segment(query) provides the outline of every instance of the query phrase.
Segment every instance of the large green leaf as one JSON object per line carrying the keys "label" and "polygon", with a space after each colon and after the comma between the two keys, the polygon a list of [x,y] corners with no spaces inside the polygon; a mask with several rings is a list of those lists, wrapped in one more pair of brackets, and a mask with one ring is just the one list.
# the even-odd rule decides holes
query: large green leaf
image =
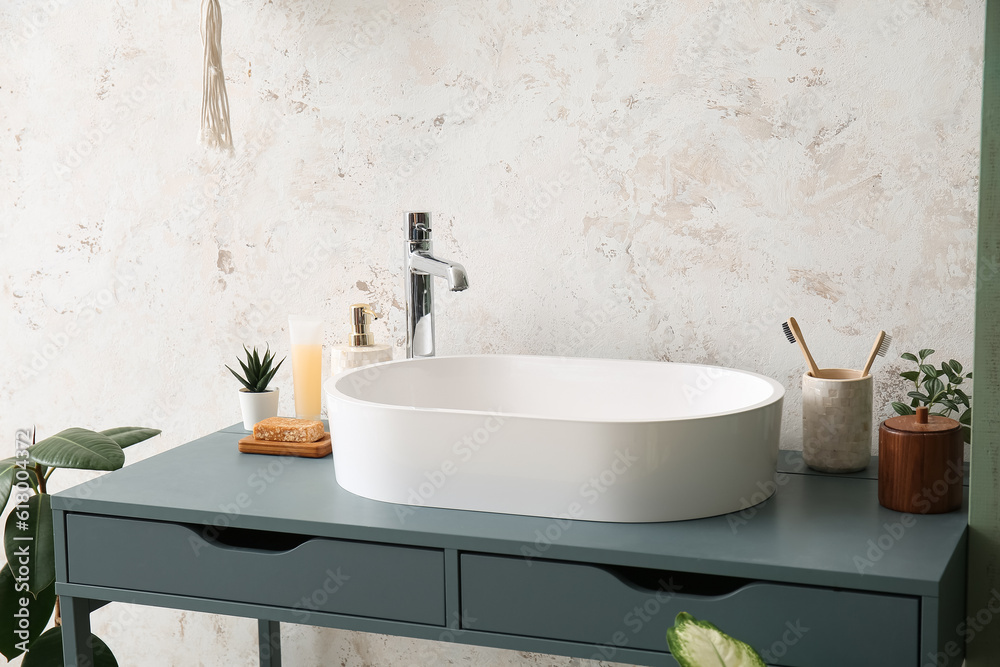
{"label": "large green leaf", "polygon": [[161,430],[141,427],[118,427],[101,431],[100,434],[107,436],[122,448],[125,448],[146,440],[160,434]]}
{"label": "large green leaf", "polygon": [[[29,571],[28,580],[29,590],[37,595],[55,581],[55,568],[53,526],[50,498],[48,494],[33,495],[25,504],[15,506],[8,516],[4,531],[4,545],[7,561],[16,572],[20,569],[21,560],[26,558]],[[23,556],[25,548],[28,555]],[[1,624],[6,619],[0,619]]]}
{"label": "large green leaf", "polygon": [[930,398],[930,402],[934,403],[938,401],[941,395],[945,390],[944,384],[939,379],[935,378],[925,383],[925,389]]}
{"label": "large green leaf", "polygon": [[970,398],[963,390],[959,389],[955,389],[955,394],[964,406],[969,407],[970,405]]}
{"label": "large green leaf", "polygon": [[946,398],[942,398],[939,402],[942,406],[943,405],[952,411],[958,411],[959,409],[958,405],[950,399]]}
{"label": "large green leaf", "polygon": [[14,457],[0,461],[0,502],[0,513],[6,506],[14,480],[14,475],[17,468]]}
{"label": "large green leaf", "polygon": [[[62,627],[54,627],[43,634],[30,646],[29,650],[22,663],[22,667],[64,667],[62,631]],[[93,667],[118,667],[118,663],[108,646],[99,638],[91,633],[90,639],[94,658]]]}
{"label": "large green leaf", "polygon": [[29,644],[42,634],[52,614],[55,603],[54,585],[50,585],[35,597],[25,590],[17,590],[17,582],[8,565],[5,565],[0,572],[0,651],[9,661],[24,652],[16,647],[25,640],[16,634],[19,615],[23,615],[28,619],[27,640]]}
{"label": "large green leaf", "polygon": [[895,411],[898,415],[904,416],[909,415],[914,415],[915,413],[912,407],[900,402],[892,402],[892,406]]}
{"label": "large green leaf", "polygon": [[[9,458],[0,461],[0,513],[5,508],[10,496],[11,491],[16,481],[16,474],[19,469],[15,458]],[[37,488],[37,479],[33,468],[26,468],[24,469],[28,477],[27,482],[31,488]]]}
{"label": "large green leaf", "polygon": [[686,612],[682,612],[677,615],[674,626],[667,630],[667,641],[671,653],[681,667],[766,667],[764,662],[752,647],[743,642],[728,636],[708,621],[698,620]]}
{"label": "large green leaf", "polygon": [[[929,364],[920,364],[919,368],[922,373],[929,378],[936,378],[941,372],[933,366]],[[926,382],[927,378],[923,381]]]}
{"label": "large green leaf", "polygon": [[[947,376],[949,383],[956,383],[959,379],[959,377],[951,367],[948,362],[941,362],[941,373]],[[940,373],[938,377],[942,376]]]}
{"label": "large green leaf", "polygon": [[121,468],[125,461],[125,455],[120,445],[107,435],[80,428],[70,428],[43,440],[28,448],[32,461],[55,467],[109,471]]}

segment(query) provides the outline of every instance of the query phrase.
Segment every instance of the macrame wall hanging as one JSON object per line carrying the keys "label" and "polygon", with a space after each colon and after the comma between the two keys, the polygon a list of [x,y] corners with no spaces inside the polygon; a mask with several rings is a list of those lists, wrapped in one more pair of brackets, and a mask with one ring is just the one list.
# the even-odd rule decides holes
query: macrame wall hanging
{"label": "macrame wall hanging", "polygon": [[200,141],[208,146],[231,151],[233,147],[230,124],[229,108],[221,56],[221,41],[222,25],[221,8],[218,0],[202,0],[201,34],[204,47],[203,90]]}

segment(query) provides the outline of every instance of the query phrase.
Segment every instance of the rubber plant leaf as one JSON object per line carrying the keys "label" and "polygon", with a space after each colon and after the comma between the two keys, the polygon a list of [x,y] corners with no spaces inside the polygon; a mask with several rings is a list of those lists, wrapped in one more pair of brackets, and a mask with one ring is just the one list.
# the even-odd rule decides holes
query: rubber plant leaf
{"label": "rubber plant leaf", "polygon": [[107,436],[122,448],[125,448],[151,438],[161,433],[161,430],[141,427],[118,427],[101,431],[100,434]]}
{"label": "rubber plant leaf", "polygon": [[47,438],[28,448],[29,454],[32,461],[55,467],[107,471],[120,469],[125,464],[125,455],[122,447],[109,436],[82,428],[70,428]]}
{"label": "rubber plant leaf", "polygon": [[[20,469],[15,458],[10,458],[0,461],[0,513],[5,508],[10,496],[12,488],[17,481],[16,477],[17,473]],[[33,468],[23,468],[24,472],[27,476],[27,480],[22,478],[31,488],[37,488],[37,479]]]}
{"label": "rubber plant leaf", "polygon": [[53,523],[50,499],[48,494],[32,495],[25,503],[14,506],[7,518],[4,530],[4,547],[8,563],[20,563],[24,548],[28,548],[28,588],[32,595],[37,595],[52,585],[55,580],[55,569]]}
{"label": "rubber plant leaf", "polygon": [[[13,633],[18,619],[15,614],[28,619],[28,635],[27,640],[29,644],[42,634],[52,615],[56,598],[54,584],[42,590],[36,597],[22,591],[17,591],[15,579],[8,565],[4,565],[0,572],[0,618],[4,619],[0,625],[0,652],[10,661],[24,652],[16,647],[24,640]],[[20,604],[22,600],[28,602],[24,608]]]}

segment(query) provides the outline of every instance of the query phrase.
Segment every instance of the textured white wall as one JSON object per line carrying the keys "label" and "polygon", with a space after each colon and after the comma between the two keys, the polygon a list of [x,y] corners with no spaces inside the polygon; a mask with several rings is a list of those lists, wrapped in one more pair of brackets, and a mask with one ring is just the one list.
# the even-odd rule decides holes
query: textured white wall
{"label": "textured white wall", "polygon": [[[202,65],[197,0],[6,0],[0,7],[0,238],[3,368],[0,378],[0,433],[12,450],[14,429],[34,422],[44,436],[66,427],[141,424],[163,428],[164,436],[128,451],[133,462],[239,420],[234,381],[224,369],[244,342],[287,350],[286,316],[293,311],[318,313],[328,324],[327,343],[344,339],[349,303],[370,300],[388,315],[377,335],[402,344],[401,228],[404,210],[433,210],[438,251],[468,267],[472,288],[456,296],[438,290],[440,353],[547,353],[719,363],[770,374],[788,387],[783,447],[799,448],[801,357],[778,327],[789,314],[797,316],[822,366],[859,366],[880,327],[896,336],[890,359],[877,367],[877,412],[902,391],[894,377],[899,351],[928,346],[971,363],[983,0],[758,0],[467,2],[450,0],[224,0],[224,56],[236,146],[233,157],[209,153],[197,145]],[[96,627],[127,666],[253,664],[255,625],[245,620],[112,605],[95,614]],[[286,630],[289,665],[571,665],[576,661],[308,628]],[[290,367],[279,374],[284,412],[291,412]],[[56,488],[87,478],[61,471]]]}

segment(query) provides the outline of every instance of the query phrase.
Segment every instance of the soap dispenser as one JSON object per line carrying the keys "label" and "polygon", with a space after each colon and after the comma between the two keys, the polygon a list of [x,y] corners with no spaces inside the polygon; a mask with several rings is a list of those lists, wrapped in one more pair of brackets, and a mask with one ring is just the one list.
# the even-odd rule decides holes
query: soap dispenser
{"label": "soap dispenser", "polygon": [[336,375],[348,370],[380,362],[391,361],[393,357],[393,351],[391,346],[383,344],[376,344],[371,328],[372,321],[380,317],[369,304],[361,303],[350,306],[351,333],[348,344],[334,346],[332,351],[331,368],[332,374]]}

